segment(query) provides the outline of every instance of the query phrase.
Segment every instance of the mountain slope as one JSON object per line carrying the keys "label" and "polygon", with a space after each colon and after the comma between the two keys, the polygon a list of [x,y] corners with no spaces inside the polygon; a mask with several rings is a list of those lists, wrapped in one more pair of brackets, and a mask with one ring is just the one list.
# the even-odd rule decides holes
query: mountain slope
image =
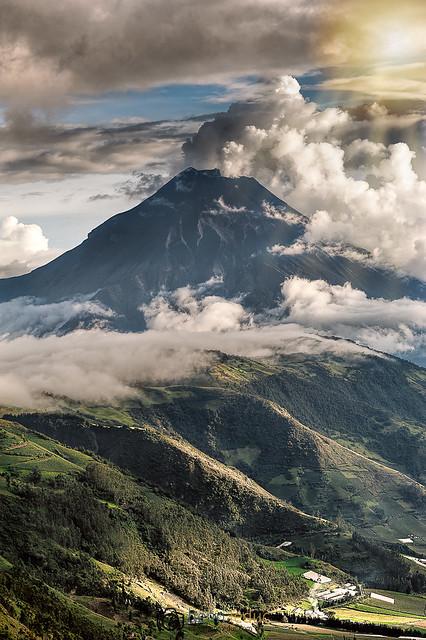
{"label": "mountain slope", "polygon": [[[266,602],[268,589],[272,600],[303,596],[307,586],[299,579],[266,571],[252,544],[226,532],[216,524],[182,504],[165,496],[158,488],[154,490],[131,476],[86,454],[73,450],[15,423],[1,420],[0,428],[0,557],[9,571],[13,565],[25,566],[26,576],[42,580],[65,593],[109,595],[99,563],[106,563],[134,578],[150,576],[195,605],[206,607],[211,604],[212,592],[222,605],[234,605],[243,600],[246,589],[255,589]],[[78,464],[58,466],[58,457],[65,462],[78,460]],[[211,501],[221,499],[212,491]],[[314,522],[313,518],[304,518],[308,522]]]}
{"label": "mountain slope", "polygon": [[280,283],[290,275],[326,280],[332,284],[343,284],[348,281],[373,297],[396,298],[406,295],[426,299],[425,284],[340,256],[330,255],[320,249],[298,255],[277,255],[267,250],[276,244],[288,246],[303,235],[306,219],[272,194],[253,178],[224,178],[217,170],[203,171],[187,169],[164,186],[155,194],[131,210],[113,217],[90,233],[86,241],[76,248],[30,274],[0,281],[0,302],[20,296],[34,296],[51,302],[84,295],[100,301],[120,315],[111,322],[120,328],[133,330],[145,328],[144,316],[138,309],[160,291],[206,282],[215,276],[223,281],[217,292],[227,298],[242,294],[246,306],[259,310],[275,305],[280,296]]}
{"label": "mountain slope", "polygon": [[323,353],[319,358],[306,354],[295,354],[280,359],[279,366],[267,377],[258,377],[250,383],[251,389],[262,397],[270,399],[286,407],[294,417],[324,434],[356,450],[395,468],[424,483],[426,478],[426,370],[398,358],[384,357],[371,351],[370,357],[360,357],[353,361],[344,357]]}
{"label": "mountain slope", "polygon": [[[271,494],[294,505],[304,512],[334,520],[342,518],[358,530],[394,542],[412,533],[426,538],[426,523],[424,519],[425,489],[411,474],[424,457],[424,392],[426,381],[421,369],[396,359],[391,360],[391,374],[386,379],[387,359],[372,353],[352,358],[328,355],[304,360],[302,356],[260,361],[218,355],[210,371],[210,379],[182,386],[140,389],[139,398],[125,403],[120,413],[97,408],[71,407],[78,415],[37,413],[21,415],[15,418],[66,443],[95,451],[200,510],[225,526],[248,535],[273,534],[282,531],[283,525],[289,533],[312,527],[309,523],[298,523],[295,512],[283,512],[283,521],[271,500]],[[402,425],[409,425],[407,457],[395,455],[391,443],[397,437]],[[221,509],[211,508],[212,478],[216,478],[214,491]],[[289,404],[296,413],[308,415],[310,423],[304,424],[287,409]],[[379,412],[383,397],[393,396],[386,409]],[[353,379],[351,402],[345,399]],[[234,466],[245,475],[235,476]],[[409,446],[414,460],[410,467]],[[247,477],[255,481],[256,486],[247,483]],[[374,377],[381,393],[372,384]]]}
{"label": "mountain slope", "polygon": [[14,418],[23,424],[74,447],[84,448],[110,460],[122,468],[130,471],[149,484],[160,488],[170,496],[190,506],[228,530],[248,537],[275,533],[290,536],[317,529],[330,529],[330,524],[320,519],[309,516],[272,495],[242,473],[221,463],[197,449],[181,438],[174,438],[160,432],[143,422],[130,427],[114,424],[104,425],[93,419],[89,421],[72,415],[43,414],[22,414]]}

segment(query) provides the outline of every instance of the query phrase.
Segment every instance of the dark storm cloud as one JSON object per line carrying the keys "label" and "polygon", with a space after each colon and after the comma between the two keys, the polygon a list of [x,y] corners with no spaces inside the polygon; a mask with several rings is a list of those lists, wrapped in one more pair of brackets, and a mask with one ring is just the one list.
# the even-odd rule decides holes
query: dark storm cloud
{"label": "dark storm cloud", "polygon": [[199,119],[194,120],[123,123],[112,126],[82,126],[72,127],[61,125],[55,125],[36,119],[30,112],[21,110],[6,112],[5,123],[0,129],[0,147],[2,151],[0,162],[0,174],[10,182],[15,182],[39,179],[58,179],[68,175],[94,173],[123,173],[134,171],[136,167],[152,167],[147,173],[151,175],[174,169],[181,161],[181,146],[185,139],[199,128]]}
{"label": "dark storm cloud", "polygon": [[218,0],[211,2],[196,0],[109,0],[69,0],[65,3],[54,0],[0,0],[0,33],[2,68],[0,83],[0,96],[10,101],[47,104],[75,92],[95,93],[107,90],[147,87],[164,83],[224,78],[256,72],[269,74],[279,70],[302,70],[314,65],[320,21],[329,3],[325,0],[314,3],[308,0]]}

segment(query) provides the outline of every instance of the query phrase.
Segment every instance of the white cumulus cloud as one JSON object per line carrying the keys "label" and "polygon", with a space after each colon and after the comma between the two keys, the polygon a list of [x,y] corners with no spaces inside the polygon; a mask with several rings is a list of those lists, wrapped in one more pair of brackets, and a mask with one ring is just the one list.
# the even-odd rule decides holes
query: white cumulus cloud
{"label": "white cumulus cloud", "polygon": [[48,240],[40,226],[33,224],[25,224],[21,222],[14,216],[8,216],[0,220],[0,277],[7,277],[24,273],[46,262],[56,256],[57,252],[49,249],[49,245]]}
{"label": "white cumulus cloud", "polygon": [[[264,96],[245,108],[235,108],[204,127],[184,150],[194,162],[207,160],[219,166],[226,175],[250,175],[256,177],[296,209],[309,217],[305,238],[308,243],[335,243],[350,244],[368,251],[378,265],[395,268],[420,279],[426,279],[426,182],[419,172],[424,154],[420,143],[415,151],[402,141],[389,145],[367,138],[375,123],[358,122],[349,112],[339,108],[320,108],[302,96],[298,82],[294,78],[284,77],[273,85],[266,85]],[[375,124],[390,132],[395,123],[385,114],[378,115],[384,122]]]}
{"label": "white cumulus cloud", "polygon": [[394,300],[387,300],[379,298],[369,298],[365,292],[354,288],[348,282],[343,286],[330,284],[322,280],[308,280],[304,278],[294,277],[285,280],[282,286],[283,306],[288,313],[287,320],[294,323],[324,331],[346,338],[355,340],[372,348],[391,353],[411,352],[417,350],[420,354],[426,347],[426,303],[406,298]]}
{"label": "white cumulus cloud", "polygon": [[158,296],[149,304],[142,308],[149,328],[156,330],[171,330],[199,332],[221,332],[239,329],[248,322],[248,314],[240,303],[217,296],[209,295],[202,297],[196,297],[196,291],[189,287],[184,287],[178,289],[167,297],[163,295]]}

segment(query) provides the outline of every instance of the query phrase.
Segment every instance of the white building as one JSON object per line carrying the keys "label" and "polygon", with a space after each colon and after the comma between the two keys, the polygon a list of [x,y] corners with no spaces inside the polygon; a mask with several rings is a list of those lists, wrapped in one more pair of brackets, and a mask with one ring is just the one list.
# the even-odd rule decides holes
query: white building
{"label": "white building", "polygon": [[308,571],[303,574],[304,578],[312,581],[318,584],[326,584],[331,582],[331,578],[324,576],[313,571]]}

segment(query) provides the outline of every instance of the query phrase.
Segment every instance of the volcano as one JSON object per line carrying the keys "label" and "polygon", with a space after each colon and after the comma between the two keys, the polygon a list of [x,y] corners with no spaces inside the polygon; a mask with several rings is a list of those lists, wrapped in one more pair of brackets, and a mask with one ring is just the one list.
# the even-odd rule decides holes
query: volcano
{"label": "volcano", "polygon": [[[214,281],[216,294],[228,298],[239,297],[246,308],[258,312],[275,306],[281,297],[281,284],[287,277],[296,276],[312,279],[322,279],[335,286],[349,282],[372,297],[392,299],[407,296],[426,300],[426,287],[422,282],[373,266],[371,262],[331,253],[320,247],[307,251],[295,252],[287,249],[303,237],[308,220],[251,177],[224,178],[218,170],[198,170],[188,168],[176,176],[153,195],[130,210],[114,216],[93,230],[82,244],[29,274],[0,281],[0,303],[22,296],[40,299],[44,302],[54,302],[81,297],[98,302],[114,311],[112,324],[121,330],[138,331],[147,328],[141,308],[160,293],[188,285],[195,287]],[[282,248],[278,252],[273,250],[274,245]]]}

